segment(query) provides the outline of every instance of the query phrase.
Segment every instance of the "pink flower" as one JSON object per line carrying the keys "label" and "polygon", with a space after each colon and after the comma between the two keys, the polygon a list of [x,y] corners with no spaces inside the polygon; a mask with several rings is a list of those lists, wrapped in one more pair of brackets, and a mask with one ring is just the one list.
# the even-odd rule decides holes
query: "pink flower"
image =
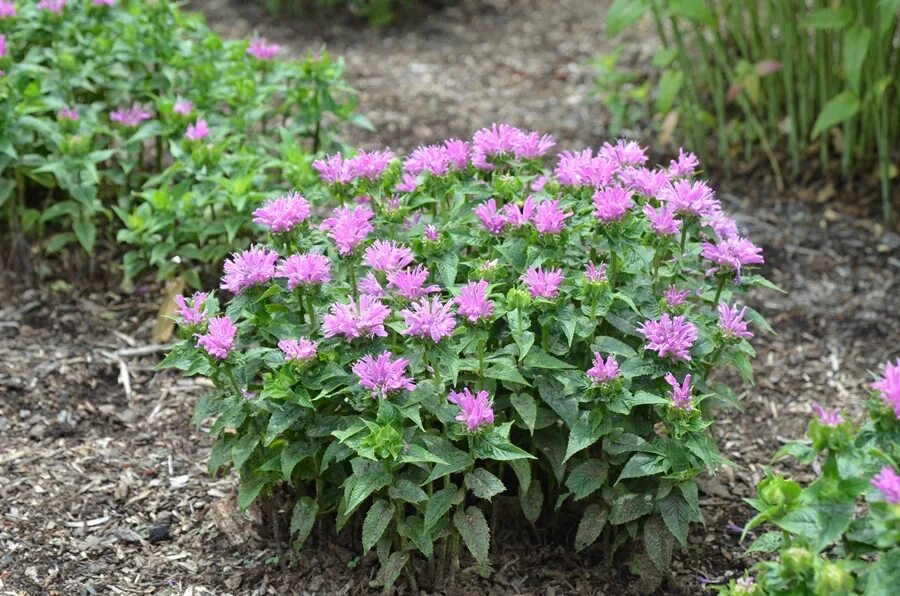
{"label": "pink flower", "polygon": [[92,5],[95,6],[111,6],[115,4],[115,0],[92,0]]}
{"label": "pink flower", "polygon": [[135,102],[130,108],[116,110],[110,113],[109,117],[110,121],[118,123],[126,127],[135,127],[152,117],[151,113],[143,108]]}
{"label": "pink flower", "polygon": [[599,266],[595,266],[593,262],[588,262],[585,267],[585,278],[587,282],[597,284],[607,282],[606,269],[606,264],[602,262]]}
{"label": "pink flower", "polygon": [[615,146],[605,142],[598,154],[605,159],[620,166],[633,165],[643,165],[647,160],[646,149],[642,147],[634,141],[630,141],[623,139],[618,139]]}
{"label": "pink flower", "polygon": [[490,129],[486,128],[479,130],[474,134],[472,148],[472,164],[483,170],[492,170],[493,166],[488,161],[487,157],[508,155],[520,159],[534,159],[543,155],[556,144],[550,135],[541,135],[536,132],[524,132],[508,124],[493,124]]}
{"label": "pink flower", "polygon": [[711,188],[704,182],[681,179],[675,181],[670,185],[662,189],[659,194],[659,200],[669,203],[677,213],[699,217],[707,216],[715,210],[718,204]]}
{"label": "pink flower", "polygon": [[736,221],[732,218],[728,216],[717,206],[709,214],[702,218],[702,223],[712,228],[719,239],[728,239],[738,236],[738,227]]}
{"label": "pink flower", "polygon": [[328,231],[328,235],[335,243],[341,255],[349,254],[357,245],[363,241],[374,228],[370,222],[375,214],[366,206],[360,206],[355,208],[345,207],[334,208],[331,218],[324,219],[320,229]]}
{"label": "pink flower", "polygon": [[440,237],[440,233],[437,227],[433,225],[429,224],[424,228],[423,235],[426,240],[430,242],[435,242],[439,241]]}
{"label": "pink flower", "polygon": [[172,109],[174,113],[182,115],[187,116],[191,114],[194,108],[194,106],[192,102],[186,99],[178,98],[175,102]]}
{"label": "pink flower", "polygon": [[[521,206],[514,203],[509,203],[503,206],[503,217],[506,223],[516,228],[526,225],[534,218],[534,201],[533,197],[528,195]],[[486,228],[489,226],[482,220]],[[500,228],[502,231],[502,224]]]}
{"label": "pink flower", "polygon": [[[0,19],[12,17],[17,14],[17,10],[14,4],[5,0],[0,0]],[[1,53],[0,57],[2,57]]]}
{"label": "pink flower", "polygon": [[538,232],[542,234],[559,234],[562,230],[565,220],[573,215],[571,212],[565,212],[560,208],[558,200],[547,200],[538,204],[534,218],[535,226]]}
{"label": "pink flower", "polygon": [[541,175],[534,179],[530,185],[530,189],[535,192],[539,192],[543,190],[548,180],[548,176]]}
{"label": "pink flower", "polygon": [[188,140],[194,142],[207,138],[209,134],[209,129],[205,120],[199,117],[196,122],[188,125],[185,137]]}
{"label": "pink flower", "polygon": [[449,139],[444,142],[444,149],[452,167],[458,170],[464,169],[468,166],[469,160],[469,143],[458,139]]}
{"label": "pink flower", "polygon": [[401,181],[396,185],[395,184],[394,190],[398,192],[412,192],[416,190],[417,186],[417,182],[415,176],[409,173],[403,173],[401,177]]}
{"label": "pink flower", "polygon": [[882,377],[872,384],[873,388],[880,392],[880,397],[887,406],[894,409],[895,416],[900,419],[900,359],[897,359],[893,364],[887,363],[884,368],[884,372]]}
{"label": "pink flower", "polygon": [[540,266],[531,269],[520,277],[521,281],[525,284],[530,294],[533,299],[539,298],[554,299],[557,295],[558,289],[564,278],[561,269],[551,269],[545,272]]}
{"label": "pink flower", "polygon": [[670,161],[668,170],[669,174],[676,177],[687,176],[693,174],[699,165],[699,159],[694,153],[685,153],[683,148],[679,148],[678,158]]}
{"label": "pink flower", "polygon": [[226,316],[210,318],[206,334],[195,334],[197,341],[197,347],[202,348],[211,356],[217,359],[225,359],[233,348],[237,329],[231,319]]}
{"label": "pink flower", "polygon": [[325,160],[315,160],[312,165],[319,175],[321,180],[327,183],[334,184],[336,183],[345,184],[352,182],[354,178],[350,160],[344,160],[342,154],[338,153],[330,156],[326,156]]}
{"label": "pink flower", "polygon": [[649,204],[643,206],[642,210],[648,221],[653,232],[660,236],[676,236],[680,231],[681,221],[674,218],[674,209],[667,203],[663,203],[658,211]]}
{"label": "pink flower", "polygon": [[323,317],[322,326],[324,337],[329,338],[338,335],[344,335],[346,339],[351,341],[364,336],[370,338],[377,336],[386,338],[387,334],[383,324],[385,320],[391,311],[377,300],[365,295],[360,295],[358,303],[352,302],[348,304],[338,303],[331,304],[330,313]]}
{"label": "pink flower", "polygon": [[619,186],[613,186],[597,191],[593,196],[594,214],[602,223],[609,223],[620,219],[633,205],[630,192]]}
{"label": "pink flower", "polygon": [[617,362],[613,355],[609,355],[605,362],[600,352],[594,352],[593,367],[589,369],[586,373],[589,378],[596,383],[606,383],[613,380],[619,376],[620,372]]}
{"label": "pink flower", "polygon": [[287,290],[294,290],[298,285],[303,286],[319,285],[330,281],[330,273],[331,267],[328,258],[323,255],[314,253],[295,254],[288,257],[278,264],[275,277],[287,279]]}
{"label": "pink flower", "polygon": [[401,296],[411,301],[417,300],[422,297],[430,293],[438,292],[440,290],[439,286],[435,285],[424,286],[429,274],[429,270],[421,265],[419,265],[414,268],[407,268],[403,270],[390,272],[387,274],[388,288],[395,290]]}
{"label": "pink flower", "polygon": [[646,350],[656,351],[661,359],[668,357],[674,360],[690,361],[692,356],[688,353],[699,335],[696,326],[686,320],[684,315],[672,317],[664,313],[657,321],[647,320],[636,329],[647,338]]}
{"label": "pink flower", "polygon": [[259,38],[253,38],[250,42],[246,52],[247,54],[256,58],[262,61],[268,61],[272,60],[280,49],[280,45],[267,43],[265,39]]}
{"label": "pink flower", "polygon": [[317,344],[306,337],[302,337],[298,340],[292,339],[279,340],[278,345],[279,348],[285,356],[285,360],[289,361],[302,362],[314,358],[317,352]]}
{"label": "pink flower", "polygon": [[308,201],[301,195],[293,191],[286,195],[268,200],[264,205],[254,210],[253,215],[253,222],[268,228],[272,233],[281,233],[286,232],[307,219],[310,215],[310,209]]}
{"label": "pink flower", "polygon": [[506,224],[506,219],[497,208],[495,199],[492,198],[487,201],[477,206],[472,210],[483,226],[489,233],[496,236],[501,233]]}
{"label": "pink flower", "polygon": [[62,120],[75,121],[79,121],[79,114],[76,109],[65,106],[57,110],[57,117]]}
{"label": "pink flower", "polygon": [[370,354],[365,355],[352,366],[352,371],[360,380],[359,384],[370,392],[374,397],[386,398],[389,393],[405,389],[412,392],[416,386],[412,379],[404,376],[409,362],[402,357],[392,361],[392,352],[384,351],[375,358]]}
{"label": "pink flower", "polygon": [[436,343],[444,337],[450,336],[455,328],[455,319],[451,310],[452,302],[442,303],[436,295],[430,301],[426,298],[412,304],[410,309],[401,310],[400,314],[403,318],[408,328],[400,333],[407,336],[426,338]]}
{"label": "pink flower", "polygon": [[364,278],[358,281],[358,288],[360,293],[375,298],[380,298],[386,296],[386,292],[378,280],[372,272],[369,272]]}
{"label": "pink flower", "polygon": [[413,260],[413,255],[409,248],[395,244],[394,242],[388,241],[376,240],[374,243],[366,248],[363,255],[363,263],[368,266],[377,271],[387,272],[402,269],[409,265]]}
{"label": "pink flower", "polygon": [[467,283],[460,288],[460,292],[455,301],[458,307],[459,314],[467,318],[470,322],[475,323],[483,319],[487,319],[491,316],[493,308],[493,302],[487,299],[487,292],[488,282],[483,280]]}
{"label": "pink flower", "polygon": [[668,289],[664,295],[664,299],[667,307],[673,309],[684,304],[686,298],[690,292],[689,290],[678,290],[676,286],[672,285]]}
{"label": "pink flower", "polygon": [[900,475],[889,466],[885,465],[871,480],[871,485],[882,493],[888,503],[896,505],[900,503]]}
{"label": "pink flower", "polygon": [[367,151],[361,150],[357,155],[349,159],[348,163],[353,179],[360,178],[364,178],[373,181],[377,181],[381,176],[393,158],[393,154],[390,150],[374,151]]}
{"label": "pink flower", "polygon": [[517,159],[535,159],[544,155],[556,144],[552,136],[547,134],[541,135],[537,132],[521,132],[517,140],[513,149],[514,154]]}
{"label": "pink flower", "polygon": [[747,323],[743,318],[747,309],[746,305],[743,309],[738,310],[737,304],[729,308],[725,303],[718,304],[719,322],[719,326],[724,336],[734,338],[743,338],[748,339],[753,337],[753,333],[747,330]]}
{"label": "pink flower", "polygon": [[423,172],[426,172],[434,176],[444,176],[449,172],[451,164],[450,157],[445,147],[440,145],[418,146],[403,162],[403,173],[417,176]]}
{"label": "pink flower", "polygon": [[0,58],[6,57],[8,53],[7,43],[5,35],[0,35]]}
{"label": "pink flower", "polygon": [[475,396],[468,388],[464,388],[461,392],[450,391],[448,395],[448,401],[460,407],[460,412],[456,418],[457,421],[465,424],[468,431],[471,432],[482,426],[492,424],[494,420],[494,415],[488,392],[484,390],[480,391]]}
{"label": "pink flower", "polygon": [[820,424],[830,427],[838,427],[843,421],[839,409],[827,410],[817,403],[813,403],[812,408],[814,411]]}
{"label": "pink flower", "polygon": [[652,170],[642,167],[638,168],[632,167],[628,167],[619,172],[619,181],[645,197],[654,197],[669,183],[670,179],[668,173],[662,170]]}
{"label": "pink flower", "polygon": [[[764,260],[761,254],[762,250],[751,242],[738,236],[722,240],[717,244],[702,242],[702,256],[724,268],[735,272],[740,275],[743,267],[750,265],[762,264]],[[719,268],[713,268],[713,272]]]}
{"label": "pink flower", "polygon": [[63,9],[66,4],[66,0],[40,0],[36,5],[37,10],[48,11],[46,12],[57,14],[61,13]]}
{"label": "pink flower", "polygon": [[280,255],[275,251],[255,246],[240,253],[233,253],[231,258],[225,261],[224,268],[225,274],[222,279],[221,288],[236,294],[247,288],[270,281],[275,276],[275,265]]}
{"label": "pink flower", "polygon": [[178,308],[177,314],[183,324],[190,325],[198,325],[203,323],[206,319],[206,315],[203,309],[204,303],[208,296],[208,293],[202,292],[195,292],[191,299],[191,304],[189,305],[182,294],[175,296],[174,300]]}
{"label": "pink flower", "polygon": [[691,374],[685,376],[681,385],[677,381],[672,372],[667,372],[663,379],[673,388],[667,394],[672,403],[672,407],[688,411],[692,409],[691,396],[691,386],[690,388]]}

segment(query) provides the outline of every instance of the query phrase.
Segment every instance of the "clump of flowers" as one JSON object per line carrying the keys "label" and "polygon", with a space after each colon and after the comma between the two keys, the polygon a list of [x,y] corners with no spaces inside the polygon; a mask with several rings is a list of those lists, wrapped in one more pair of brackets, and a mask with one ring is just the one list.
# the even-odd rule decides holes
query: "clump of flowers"
{"label": "clump of flowers", "polygon": [[[634,554],[664,577],[675,544],[687,544],[687,520],[701,520],[693,478],[726,461],[715,451],[706,399],[728,402],[734,394],[710,376],[729,365],[749,381],[751,325],[762,320],[749,306],[736,307],[736,293],[766,283],[751,270],[763,261],[759,249],[740,236],[720,235],[706,220],[722,210],[710,188],[693,179],[694,160],[685,153],[664,167],[650,165],[644,148],[625,140],[544,159],[555,143],[551,137],[500,124],[478,131],[469,142],[455,139],[420,147],[404,158],[383,150],[331,155],[312,164],[329,196],[316,206],[291,195],[264,204],[253,215],[267,230],[266,243],[229,258],[222,286],[235,294],[224,308],[241,332],[240,352],[225,360],[188,342],[175,350],[171,360],[188,372],[207,374],[219,386],[218,406],[202,410],[221,414],[246,405],[246,418],[233,433],[219,433],[219,442],[260,440],[240,467],[245,486],[285,482],[299,491],[297,516],[310,528],[315,516],[337,514],[340,527],[355,516],[371,532],[376,519],[390,519],[377,536],[364,535],[366,549],[379,540],[404,557],[417,549],[446,569],[461,540],[480,564],[487,564],[489,534],[467,535],[489,526],[475,502],[505,492],[522,495],[526,520],[538,522],[542,507],[571,498],[586,508],[577,549],[589,547],[588,530],[603,516],[612,541],[636,539]],[[663,546],[642,544],[645,522]],[[677,510],[678,524],[666,524],[664,515]],[[237,401],[245,390],[259,397]],[[437,514],[429,503],[447,503]],[[184,331],[197,332],[183,316]]]}
{"label": "clump of flowers", "polygon": [[111,112],[109,116],[110,121],[129,128],[135,127],[148,120],[152,117],[151,113],[139,104],[136,103],[127,108],[122,108]]}

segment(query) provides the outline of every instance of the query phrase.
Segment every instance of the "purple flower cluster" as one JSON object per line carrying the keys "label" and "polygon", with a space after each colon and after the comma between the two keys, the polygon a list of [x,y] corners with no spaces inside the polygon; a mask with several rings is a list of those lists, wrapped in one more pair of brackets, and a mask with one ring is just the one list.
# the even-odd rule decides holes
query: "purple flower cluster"
{"label": "purple flower cluster", "polygon": [[77,109],[71,108],[67,106],[64,106],[57,111],[57,117],[61,120],[66,120],[74,122],[79,120],[79,114]]}
{"label": "purple flower cluster", "polygon": [[261,61],[271,61],[282,47],[277,44],[271,44],[262,38],[253,38],[250,42],[246,51],[247,54]]}
{"label": "purple flower cluster", "polygon": [[202,140],[208,137],[210,132],[206,121],[202,118],[198,118],[195,123],[192,123],[187,126],[185,137],[188,141],[195,142]]}
{"label": "purple flower cluster", "polygon": [[469,160],[469,143],[458,139],[450,139],[441,144],[418,146],[403,162],[403,175],[414,178],[424,172],[434,176],[444,176],[453,170],[462,170],[467,167]]}
{"label": "purple flower cluster", "polygon": [[565,220],[573,215],[571,212],[566,212],[561,209],[558,200],[546,200],[537,205],[534,216],[534,221],[535,227],[540,234],[559,234],[562,230]]}
{"label": "purple flower cluster", "polygon": [[494,304],[493,302],[487,299],[487,281],[482,280],[465,284],[460,289],[459,295],[455,300],[460,315],[466,318],[472,323],[487,319],[491,316]]}
{"label": "purple flower cluster", "polygon": [[666,306],[670,309],[674,309],[684,304],[686,298],[690,292],[687,290],[678,290],[676,286],[672,284],[664,295],[664,299]]}
{"label": "purple flower cluster", "polygon": [[209,321],[206,333],[202,334],[196,334],[197,342],[197,347],[203,348],[211,357],[221,360],[225,359],[234,347],[234,342],[237,331],[236,327],[229,317],[223,316],[221,317],[213,317]]}
{"label": "purple flower cluster", "polygon": [[253,247],[240,253],[233,253],[232,257],[226,260],[224,266],[224,275],[221,282],[221,288],[236,294],[247,288],[270,281],[275,275],[275,265],[280,255],[275,251],[260,247]]}
{"label": "purple flower cluster", "polygon": [[323,317],[322,326],[324,337],[328,338],[340,335],[351,341],[361,337],[387,337],[387,332],[384,327],[384,321],[390,315],[390,310],[379,301],[369,296],[361,295],[358,301],[347,304],[335,303],[331,305],[330,312]]}
{"label": "purple flower cluster", "polygon": [[541,135],[537,132],[526,132],[508,124],[493,124],[491,128],[485,128],[476,132],[473,137],[471,162],[477,168],[489,171],[494,167],[488,160],[492,157],[510,156],[518,160],[533,159],[543,156],[556,144],[551,135]]}
{"label": "purple flower cluster", "polygon": [[111,112],[109,118],[111,122],[115,122],[125,127],[132,128],[151,118],[152,114],[137,103],[128,108],[122,108]]}
{"label": "purple flower cluster", "polygon": [[346,159],[339,153],[327,157],[323,160],[315,160],[312,165],[323,181],[332,184],[348,184],[359,179],[366,179],[372,181],[378,181],[394,156],[392,152],[388,150],[374,151],[361,151],[355,156]]}
{"label": "purple flower cluster", "polygon": [[455,419],[464,424],[469,432],[493,423],[494,415],[489,393],[483,389],[474,395],[469,388],[465,388],[460,392],[450,391],[448,395],[448,401],[459,406],[460,412]]}
{"label": "purple flower cluster", "polygon": [[673,388],[668,392],[668,396],[671,401],[672,407],[688,411],[692,409],[691,395],[692,391],[690,384],[691,380],[691,375],[687,374],[680,385],[677,380],[670,371],[664,377],[665,381]]}
{"label": "purple flower cluster", "polygon": [[839,409],[827,410],[817,403],[813,403],[812,408],[816,415],[818,422],[824,426],[833,427],[839,426],[843,421],[841,414]]}
{"label": "purple flower cluster", "polygon": [[66,0],[40,0],[35,6],[37,10],[55,14],[61,13],[66,4]]}
{"label": "purple flower cluster", "polygon": [[691,361],[690,350],[698,336],[697,327],[692,323],[687,321],[684,315],[672,317],[668,314],[662,314],[657,321],[647,320],[636,329],[647,339],[646,349],[656,351],[659,357],[687,361]]}
{"label": "purple flower cluster", "polygon": [[306,337],[302,337],[296,340],[294,339],[286,339],[278,342],[278,346],[284,355],[287,361],[302,362],[309,360],[315,357],[317,352],[317,344]]}
{"label": "purple flower cluster", "polygon": [[324,220],[320,228],[326,231],[337,247],[340,255],[347,255],[367,237],[374,229],[370,221],[375,215],[368,206],[363,205],[355,207],[339,207],[333,210],[331,217]]}
{"label": "purple flower cluster", "polygon": [[185,116],[189,116],[192,112],[194,108],[193,102],[182,98],[178,98],[175,102],[172,109],[174,113]]}
{"label": "purple flower cluster", "polygon": [[524,274],[520,278],[525,285],[529,293],[533,299],[542,298],[550,300],[554,299],[557,295],[559,287],[564,279],[562,269],[551,269],[545,272],[542,267],[538,266],[530,269]]}
{"label": "purple flower cluster", "polygon": [[900,475],[894,469],[886,465],[871,479],[871,485],[882,493],[887,502],[895,505],[900,504]]}
{"label": "purple flower cluster", "polygon": [[310,209],[308,201],[301,195],[295,192],[290,192],[289,194],[269,200],[262,206],[253,211],[253,222],[268,228],[272,233],[284,233],[306,220],[310,215]]}
{"label": "purple flower cluster", "polygon": [[630,192],[619,186],[613,186],[596,191],[593,197],[594,214],[601,223],[609,223],[621,219],[630,208],[634,205]]}
{"label": "purple flower cluster", "polygon": [[402,270],[389,272],[387,275],[388,287],[407,300],[414,301],[428,294],[440,291],[439,286],[433,284],[426,286],[425,284],[430,273],[428,269],[422,265],[418,265],[413,268],[407,268]]}
{"label": "purple flower cluster", "polygon": [[[10,2],[6,0],[0,0],[0,19],[12,17],[17,14],[17,10],[15,5]],[[3,54],[0,54],[1,58]]]}
{"label": "purple flower cluster", "polygon": [[751,242],[738,236],[722,239],[718,244],[707,242],[702,242],[702,256],[719,266],[712,268],[709,272],[714,273],[721,268],[735,272],[739,278],[744,266],[763,264],[764,260],[761,254],[762,249]]}
{"label": "purple flower cluster", "polygon": [[747,330],[747,322],[743,319],[748,307],[739,310],[736,304],[730,307],[723,303],[719,303],[718,308],[719,320],[718,325],[724,336],[728,338],[741,338],[748,339],[753,337],[753,333]]}
{"label": "purple flower cluster", "polygon": [[454,316],[451,310],[452,302],[442,303],[436,295],[430,299],[425,298],[412,304],[410,309],[401,310],[400,314],[408,328],[400,334],[428,339],[435,344],[443,338],[451,335],[456,325]]}
{"label": "purple flower cluster", "polygon": [[495,236],[500,234],[503,230],[507,223],[507,219],[501,211],[497,207],[496,200],[492,198],[472,209],[472,211],[479,220],[486,231]]}
{"label": "purple flower cluster", "polygon": [[377,398],[386,398],[389,393],[405,389],[412,392],[416,386],[412,379],[405,376],[406,371],[409,361],[403,358],[392,360],[392,352],[386,351],[374,357],[370,354],[365,355],[352,366],[352,372],[360,379],[359,384]]}
{"label": "purple flower cluster", "polygon": [[606,273],[606,263],[601,263],[598,267],[592,262],[588,262],[585,267],[585,278],[588,283],[597,284],[605,283],[608,279]]}
{"label": "purple flower cluster", "polygon": [[377,240],[366,248],[363,254],[363,263],[368,266],[377,271],[385,272],[394,271],[407,267],[413,260],[413,256],[410,249],[390,241]]}
{"label": "purple flower cluster", "polygon": [[595,156],[589,148],[579,152],[565,151],[559,154],[557,166],[554,171],[555,178],[561,185],[574,187],[591,186],[598,188],[606,186],[610,184],[617,170],[616,164],[606,158],[599,155]]}
{"label": "purple flower cluster", "polygon": [[900,419],[900,358],[893,363],[889,363],[885,365],[883,376],[871,385],[878,391],[882,400],[888,407],[893,409],[897,418]]}
{"label": "purple flower cluster", "polygon": [[587,370],[586,374],[593,382],[601,384],[609,382],[617,378],[620,374],[620,370],[617,362],[613,355],[609,355],[605,361],[599,352],[594,352],[593,357],[593,366]]}
{"label": "purple flower cluster", "polygon": [[295,254],[288,257],[278,264],[275,276],[287,279],[287,289],[292,290],[299,286],[321,285],[330,281],[331,266],[327,257],[314,253],[307,254]]}
{"label": "purple flower cluster", "polygon": [[181,322],[186,325],[201,325],[206,319],[206,315],[204,311],[204,303],[210,294],[203,292],[197,292],[192,295],[189,305],[184,296],[180,294],[175,296],[174,300],[178,308],[177,315]]}
{"label": "purple flower cluster", "polygon": [[664,204],[657,210],[648,203],[642,207],[643,213],[646,217],[652,231],[659,236],[676,236],[680,231],[682,222],[674,217],[674,209],[668,204]]}
{"label": "purple flower cluster", "polygon": [[710,215],[717,204],[712,189],[703,181],[696,181],[684,179],[679,179],[662,189],[659,196],[660,200],[672,207],[675,212],[683,215],[701,217]]}

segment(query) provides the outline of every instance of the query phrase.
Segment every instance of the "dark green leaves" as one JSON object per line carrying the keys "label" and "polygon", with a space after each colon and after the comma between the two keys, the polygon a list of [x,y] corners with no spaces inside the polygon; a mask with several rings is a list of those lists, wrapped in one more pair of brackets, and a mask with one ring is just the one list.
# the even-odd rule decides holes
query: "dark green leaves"
{"label": "dark green leaves", "polygon": [[578,526],[575,539],[575,549],[579,552],[594,543],[600,535],[607,522],[607,511],[597,504],[593,504],[587,507]]}
{"label": "dark green leaves", "polygon": [[653,509],[653,499],[652,495],[642,494],[625,494],[615,499],[613,503],[609,516],[609,521],[611,524],[618,525],[632,521],[650,513]]}
{"label": "dark green leaves", "polygon": [[394,508],[389,502],[383,499],[379,499],[374,502],[368,511],[364,520],[362,530],[362,539],[363,551],[366,552],[371,549],[384,533],[391,521],[394,513]]}
{"label": "dark green leaves", "polygon": [[461,508],[457,509],[453,516],[453,524],[459,533],[468,549],[478,563],[483,565],[487,563],[490,543],[490,531],[483,513],[478,507],[470,506],[465,511]]}
{"label": "dark green leaves", "polygon": [[492,497],[503,492],[505,487],[499,478],[484,468],[479,468],[465,475],[465,486],[477,497],[490,501]]}
{"label": "dark green leaves", "polygon": [[608,466],[606,463],[596,459],[590,459],[585,461],[573,468],[566,480],[566,486],[572,493],[575,500],[579,500],[592,494],[604,486],[608,472]]}
{"label": "dark green leaves", "polygon": [[296,545],[301,546],[307,539],[311,532],[316,520],[318,513],[318,504],[310,497],[304,496],[297,500],[292,511],[290,531],[292,535],[296,537]]}

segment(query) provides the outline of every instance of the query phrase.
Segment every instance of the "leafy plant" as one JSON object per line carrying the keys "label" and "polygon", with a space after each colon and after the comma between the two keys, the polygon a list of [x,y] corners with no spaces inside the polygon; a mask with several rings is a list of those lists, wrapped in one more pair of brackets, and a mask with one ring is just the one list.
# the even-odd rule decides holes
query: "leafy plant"
{"label": "leafy plant", "polygon": [[548,515],[581,515],[574,543],[578,551],[600,542],[608,561],[624,556],[649,587],[664,580],[675,545],[686,545],[690,523],[701,521],[695,476],[728,464],[709,435],[712,408],[737,403],[735,392],[716,379],[716,371],[732,366],[747,382],[752,378],[748,322],[769,329],[753,309],[730,306],[735,292],[770,283],[749,270],[763,261],[759,249],[742,237],[705,183],[691,179],[697,157],[684,153],[667,168],[647,169],[645,149],[624,140],[594,152],[560,153],[555,169],[546,171],[543,158],[554,145],[550,137],[497,125],[477,132],[471,144],[458,140],[420,148],[401,160],[381,151],[331,156],[313,165],[330,192],[322,206],[337,204],[329,217],[314,225],[313,206],[297,194],[265,204],[254,216],[271,230],[262,244],[226,260],[222,287],[229,297],[224,305],[210,293],[178,298],[181,341],[161,365],[211,378],[217,389],[197,403],[196,422],[214,418],[211,473],[233,466],[241,473],[240,507],[287,484],[296,495],[292,526],[300,543],[308,539],[317,519],[334,518],[337,530],[361,527],[363,551],[374,547],[383,566],[378,582],[389,586],[416,552],[432,562],[433,580],[441,582],[458,566],[463,546],[482,568],[489,563],[491,529],[506,512],[493,505],[501,495],[517,495],[522,515],[531,524]]}
{"label": "leafy plant", "polygon": [[896,148],[900,139],[900,114],[897,85],[900,80],[899,32],[900,2],[893,0],[866,0],[855,2],[783,0],[614,0],[607,13],[607,32],[616,36],[649,12],[664,48],[653,61],[659,70],[655,109],[659,116],[677,124],[703,157],[706,139],[717,138],[720,163],[728,169],[735,148],[743,147],[747,154],[760,149],[765,153],[780,187],[783,177],[776,148],[787,146],[793,173],[805,166],[811,150],[817,148],[824,171],[833,153],[839,154],[845,175],[865,170],[877,161],[882,190],[884,219],[891,222],[891,180],[896,177]]}
{"label": "leafy plant", "polygon": [[805,487],[790,479],[770,474],[759,484],[757,498],[747,501],[760,512],[746,525],[745,533],[767,521],[779,529],[759,535],[747,552],[777,552],[777,559],[760,563],[753,569],[755,581],[749,575],[723,588],[723,594],[807,595],[844,594],[893,594],[900,579],[900,468],[900,363],[887,364],[868,405],[868,416],[858,428],[842,418],[839,410],[826,410],[815,404],[817,415],[810,423],[807,434],[812,444],[796,442],[784,446],[775,455],[775,460],[790,456],[807,465],[824,458],[817,479]]}

